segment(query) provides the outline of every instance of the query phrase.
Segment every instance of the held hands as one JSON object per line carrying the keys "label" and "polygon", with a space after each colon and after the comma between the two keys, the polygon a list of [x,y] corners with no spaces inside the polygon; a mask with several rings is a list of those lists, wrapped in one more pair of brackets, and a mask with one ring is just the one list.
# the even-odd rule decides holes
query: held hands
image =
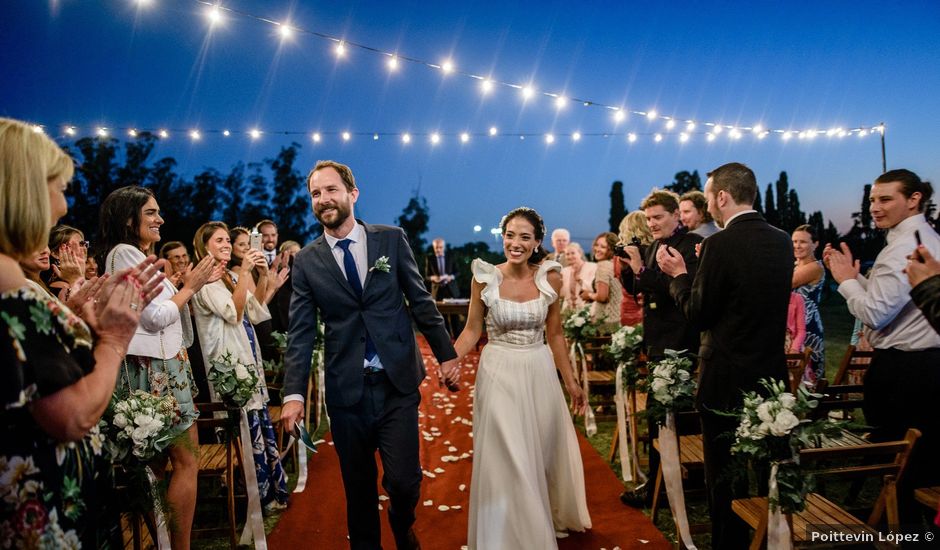
{"label": "held hands", "polygon": [[204,285],[208,283],[216,267],[216,263],[212,256],[207,255],[193,268],[193,264],[189,264],[184,271],[180,272],[184,288],[190,289],[193,293],[197,293]]}
{"label": "held hands", "polygon": [[566,387],[567,390],[571,399],[571,409],[575,415],[583,416],[587,411],[587,401],[583,390],[580,385],[573,383]]}
{"label": "held hands", "polygon": [[908,275],[908,279],[912,287],[915,287],[926,279],[936,275],[940,275],[940,264],[923,245],[919,245],[915,250],[908,258],[908,263],[904,271]]}
{"label": "held hands", "polygon": [[281,414],[281,421],[287,433],[293,433],[295,424],[304,418],[304,405],[302,401],[291,400],[283,403]]}
{"label": "held hands", "polygon": [[90,324],[97,334],[98,340],[125,351],[139,323],[141,312],[162,290],[161,284],[165,277],[157,268],[156,257],[151,255],[135,267],[121,271],[107,278],[98,290],[93,301],[87,301],[84,306],[85,319],[95,319]]}
{"label": "held hands", "polygon": [[676,250],[669,247],[669,245],[661,244],[656,253],[656,260],[662,272],[671,277],[675,277],[687,273],[686,265],[683,257]]}
{"label": "held hands", "polygon": [[858,260],[854,260],[851,252],[848,246],[844,243],[840,243],[841,251],[835,249],[828,243],[823,252],[823,259],[824,263],[830,270],[838,285],[847,280],[857,278],[860,272],[860,264]]}
{"label": "held hands", "polygon": [[[94,277],[88,280],[81,279],[70,287],[70,297],[66,302],[66,306],[81,317],[86,323],[93,324],[95,320],[93,315],[94,307],[86,308],[86,304],[92,303],[109,277],[108,273],[99,277]],[[91,313],[90,318],[86,318],[86,312]]]}
{"label": "held hands", "polygon": [[446,386],[450,391],[454,392],[459,391],[460,369],[458,360],[455,358],[441,363],[439,373],[439,382],[442,386]]}

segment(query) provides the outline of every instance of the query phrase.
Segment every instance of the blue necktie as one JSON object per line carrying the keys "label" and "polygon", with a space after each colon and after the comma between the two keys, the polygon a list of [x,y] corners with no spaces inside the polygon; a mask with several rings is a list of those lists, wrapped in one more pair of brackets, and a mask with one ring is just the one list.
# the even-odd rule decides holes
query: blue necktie
{"label": "blue necktie", "polygon": [[[349,239],[344,239],[335,243],[344,251],[343,262],[346,278],[353,290],[360,299],[362,298],[363,290],[355,260],[352,254],[349,250],[349,246],[353,242]],[[366,335],[365,350],[365,359],[371,362],[377,354],[374,344],[367,331]]]}

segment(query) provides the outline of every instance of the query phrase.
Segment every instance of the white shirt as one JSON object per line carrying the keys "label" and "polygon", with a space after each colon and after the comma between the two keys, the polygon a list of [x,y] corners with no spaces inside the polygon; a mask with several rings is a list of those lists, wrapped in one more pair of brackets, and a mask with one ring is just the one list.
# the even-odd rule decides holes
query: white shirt
{"label": "white shirt", "polygon": [[859,276],[842,282],[837,289],[846,300],[849,311],[865,325],[864,332],[873,347],[882,349],[893,348],[904,351],[913,351],[940,347],[940,337],[912,301],[910,295],[911,287],[903,271],[907,263],[907,258],[916,248],[915,230],[919,231],[924,246],[934,255],[940,254],[940,237],[927,222],[924,214],[917,214],[904,220],[888,231],[886,247],[879,253],[868,277]]}

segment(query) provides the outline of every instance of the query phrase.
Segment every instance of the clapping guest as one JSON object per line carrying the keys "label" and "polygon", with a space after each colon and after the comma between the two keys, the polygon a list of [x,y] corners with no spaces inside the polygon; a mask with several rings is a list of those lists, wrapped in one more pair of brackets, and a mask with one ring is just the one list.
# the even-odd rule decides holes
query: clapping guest
{"label": "clapping guest", "polygon": [[[266,405],[268,398],[262,366],[262,357],[253,325],[269,319],[271,315],[263,302],[266,294],[268,265],[262,253],[249,247],[245,252],[240,265],[234,271],[226,270],[221,279],[203,287],[194,300],[196,318],[200,341],[207,368],[227,354],[243,365],[254,370],[259,380],[257,391],[245,407],[247,415],[254,453],[255,468],[262,505],[272,510],[286,507],[288,496],[285,474],[281,465],[275,434]],[[198,229],[194,238],[194,251],[197,259],[212,258],[224,266],[232,261],[232,245],[228,227],[223,222],[208,222]],[[253,292],[248,292],[253,284],[251,271],[256,268],[263,274]]]}
{"label": "clapping guest", "polygon": [[93,255],[89,254],[85,260],[85,264],[84,279],[89,280],[99,276],[99,267],[97,262]]}
{"label": "clapping guest", "polygon": [[40,252],[19,261],[19,265],[29,284],[36,290],[52,296],[48,288],[42,281],[42,274],[50,269],[51,265],[50,258],[50,250],[47,245]]}
{"label": "clapping guest", "polygon": [[911,294],[912,299],[936,331],[940,334],[940,263],[923,245],[917,247],[909,259],[905,272],[912,287]]}
{"label": "clapping guest", "polygon": [[[653,237],[646,220],[645,211],[637,210],[630,213],[622,219],[619,228],[619,243],[625,246],[634,243],[634,239],[638,242],[641,255],[645,257],[646,249],[653,241]],[[621,285],[623,297],[621,303],[621,325],[626,326],[633,326],[643,322],[643,293],[631,294]],[[615,274],[619,279],[622,275],[623,264],[619,259],[614,262]]]}
{"label": "clapping guest", "polygon": [[164,270],[168,279],[177,287],[181,287],[183,274],[191,268],[190,258],[186,247],[181,241],[170,241],[161,246],[159,255],[165,262]]}
{"label": "clapping guest", "polygon": [[[793,291],[802,297],[804,317],[805,335],[802,345],[813,349],[810,361],[803,376],[803,380],[814,387],[819,379],[825,378],[825,359],[823,327],[819,306],[825,281],[825,271],[821,260],[817,260],[815,254],[819,242],[811,225],[801,225],[794,230],[792,237],[795,261],[792,284]],[[794,350],[800,353],[802,348]]]}
{"label": "clapping guest", "polygon": [[63,301],[67,300],[72,286],[84,280],[85,261],[89,244],[81,231],[73,227],[65,225],[58,225],[51,230],[49,237],[49,246],[51,254],[52,271],[48,284],[49,288]]}
{"label": "clapping guest", "polygon": [[97,425],[110,400],[121,362],[139,319],[139,311],[148,305],[160,280],[151,258],[107,281],[82,307],[90,325],[53,297],[36,291],[27,281],[17,262],[33,257],[46,246],[51,226],[67,212],[66,189],[74,171],[72,159],[45,135],[18,121],[0,118],[0,226],[0,365],[0,462],[3,466],[0,478],[0,526],[5,547],[26,548],[57,547],[85,548],[122,547],[119,519],[111,489],[112,467],[102,454],[102,440]]}
{"label": "clapping guest", "polygon": [[617,235],[611,232],[605,232],[596,237],[592,247],[594,260],[597,266],[592,290],[582,290],[581,295],[582,299],[592,303],[592,315],[595,321],[607,324],[620,325],[621,304],[623,296],[622,285],[614,273],[613,252],[618,240]]}
{"label": "clapping guest", "polygon": [[572,309],[580,309],[586,305],[581,291],[592,291],[597,267],[595,263],[586,261],[583,249],[580,244],[573,242],[565,245],[565,256],[567,264],[562,270],[563,282],[561,293],[563,310]]}
{"label": "clapping guest", "polygon": [[302,249],[301,245],[297,242],[292,240],[288,240],[283,242],[278,249],[280,254],[286,254],[287,256],[292,258],[294,256]]}
{"label": "clapping guest", "polygon": [[[156,395],[172,394],[180,406],[181,418],[177,433],[183,438],[168,447],[168,457],[173,466],[173,473],[166,493],[171,515],[170,527],[173,548],[189,548],[196,497],[198,466],[198,435],[195,422],[199,415],[193,396],[198,393],[186,349],[193,339],[188,303],[210,278],[216,265],[211,259],[207,259],[181,273],[181,289],[167,279],[163,281],[159,295],[141,313],[140,324],[129,345],[123,373],[119,378],[118,391],[121,395],[137,389]],[[159,206],[151,190],[138,186],[129,186],[114,190],[102,203],[99,219],[99,236],[107,253],[104,270],[111,274],[136,264],[152,252],[160,237],[160,231],[164,221],[160,214]],[[162,464],[152,470],[161,478],[165,468]],[[220,265],[214,279],[221,277]]]}
{"label": "clapping guest", "polygon": [[887,245],[879,253],[869,275],[865,277],[860,275],[858,262],[844,242],[838,250],[827,245],[823,255],[850,312],[864,323],[864,334],[875,350],[864,380],[864,411],[866,423],[873,426],[872,439],[878,441],[901,439],[910,427],[920,429],[922,435],[910,457],[904,478],[898,484],[898,504],[902,523],[917,522],[920,508],[913,498],[913,488],[934,486],[940,483],[940,471],[936,468],[940,455],[940,423],[933,404],[940,390],[940,337],[911,299],[911,285],[903,273],[912,251],[919,250],[918,238],[932,257],[940,256],[940,238],[923,214],[933,192],[932,186],[910,170],[898,169],[884,173],[875,180],[870,192],[870,212],[877,228],[887,230]]}

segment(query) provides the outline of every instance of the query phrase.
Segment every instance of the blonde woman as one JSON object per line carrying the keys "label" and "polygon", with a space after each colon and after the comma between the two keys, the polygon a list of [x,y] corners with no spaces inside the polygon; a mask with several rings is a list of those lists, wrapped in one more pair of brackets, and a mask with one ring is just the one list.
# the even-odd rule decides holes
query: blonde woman
{"label": "blonde woman", "polygon": [[562,310],[583,308],[587,303],[582,295],[584,291],[592,291],[598,264],[586,261],[584,251],[580,244],[572,242],[567,245],[565,250],[566,266],[562,269],[563,285],[561,289]]}
{"label": "blonde woman", "polygon": [[152,300],[162,279],[151,258],[110,279],[82,304],[85,321],[61,302],[29,285],[17,262],[35,257],[47,244],[50,227],[68,211],[65,191],[74,171],[73,160],[48,137],[19,121],[0,118],[0,271],[0,407],[0,464],[4,465],[0,483],[0,529],[5,547],[25,548],[44,547],[97,548],[122,546],[119,518],[112,492],[112,467],[102,453],[102,439],[96,427],[111,398],[120,365],[139,320],[140,311]]}
{"label": "blonde woman", "polygon": [[[645,212],[641,210],[636,210],[624,217],[619,226],[619,244],[626,246],[634,242],[635,238],[639,243],[642,255],[645,255],[645,250],[654,240],[646,220]],[[643,294],[631,295],[621,285],[622,297],[620,314],[622,326],[633,326],[643,322]],[[614,263],[616,276],[620,278],[625,258],[619,258]]]}

